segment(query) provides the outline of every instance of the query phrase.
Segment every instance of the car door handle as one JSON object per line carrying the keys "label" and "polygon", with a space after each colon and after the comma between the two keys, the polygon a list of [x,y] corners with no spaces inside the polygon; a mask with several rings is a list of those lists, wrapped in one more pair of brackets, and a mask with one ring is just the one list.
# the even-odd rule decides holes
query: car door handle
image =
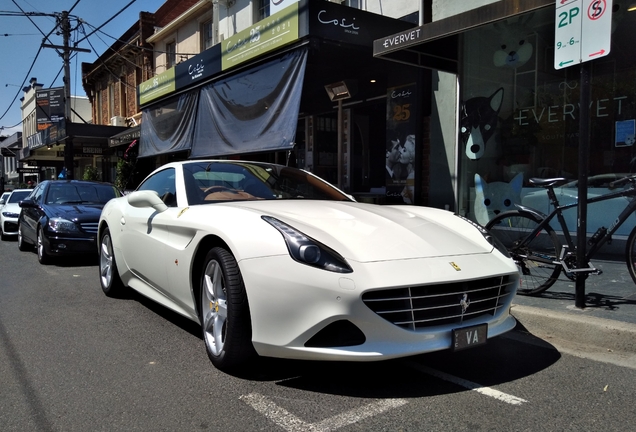
{"label": "car door handle", "polygon": [[121,225],[125,225],[126,223],[125,218],[123,217],[121,217],[120,222]]}

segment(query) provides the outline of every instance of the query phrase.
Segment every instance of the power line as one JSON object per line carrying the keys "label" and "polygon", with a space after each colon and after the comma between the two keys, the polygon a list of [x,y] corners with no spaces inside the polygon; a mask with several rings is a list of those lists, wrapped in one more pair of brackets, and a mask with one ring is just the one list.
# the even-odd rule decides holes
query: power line
{"label": "power line", "polygon": [[[11,0],[16,6],[21,11],[23,15],[21,16],[26,16],[31,22],[38,30],[44,36],[44,40],[46,40],[50,42],[48,43],[52,43],[49,39],[50,34],[54,31],[53,30],[47,34],[44,33],[31,18],[31,15],[36,16],[53,16],[57,18],[59,17],[55,14],[36,13],[30,12],[28,13],[23,10],[18,4],[15,0]],[[58,50],[58,54],[61,55],[61,54]]]}
{"label": "power line", "polygon": [[[101,58],[101,55],[98,59],[103,67],[111,74],[117,81],[122,82],[127,86],[133,89],[136,89],[136,87],[124,81],[121,81],[121,77],[117,76],[105,63]],[[129,61],[129,60],[115,52],[116,55],[124,59],[132,64],[136,67],[140,67],[138,65],[134,63]],[[95,51],[95,49],[90,41],[90,39],[86,38],[85,39],[91,48]]]}
{"label": "power line", "polygon": [[[118,38],[108,34],[101,30],[95,29],[95,30],[104,35],[112,39],[125,45],[130,47],[134,47],[141,50],[164,54],[168,52],[165,51],[157,50],[157,49],[134,45],[124,40],[118,39]],[[190,56],[195,56],[201,53],[184,53],[176,52],[175,55]],[[83,23],[90,27],[96,28],[89,23],[85,22]],[[106,45],[108,44],[100,38],[101,41]],[[92,32],[89,36],[93,34],[96,32]]]}
{"label": "power line", "polygon": [[0,120],[5,117],[7,113],[19,95],[27,80],[27,77],[30,75],[33,68],[35,64],[42,49],[42,47],[40,46],[32,63],[22,83],[22,85],[5,111],[0,118]]}
{"label": "power line", "polygon": [[126,10],[129,6],[133,4],[136,0],[131,0],[130,2],[114,15],[109,19],[101,25],[90,34],[85,36],[84,38],[77,41],[76,44],[77,44],[90,36],[96,31],[102,28],[120,14]]}

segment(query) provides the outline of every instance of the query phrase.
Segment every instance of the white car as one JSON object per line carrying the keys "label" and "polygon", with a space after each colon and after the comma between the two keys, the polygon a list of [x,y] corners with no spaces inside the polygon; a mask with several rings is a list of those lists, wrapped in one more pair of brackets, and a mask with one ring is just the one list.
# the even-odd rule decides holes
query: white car
{"label": "white car", "polygon": [[4,192],[0,197],[0,213],[6,202],[11,192]]}
{"label": "white car", "polygon": [[273,164],[238,161],[204,160],[169,163],[151,173],[134,192],[106,203],[99,224],[100,282],[105,295],[117,297],[127,286],[201,325],[207,353],[213,364],[220,369],[237,368],[254,355],[300,359],[366,361],[388,359],[440,350],[469,348],[512,329],[516,323],[509,310],[520,279],[515,264],[484,228],[446,210],[412,206],[386,206],[358,203],[323,180],[303,170]]}
{"label": "white car", "polygon": [[21,209],[19,205],[19,202],[27,197],[32,191],[32,189],[14,189],[6,199],[6,203],[2,207],[0,211],[0,239],[4,240],[9,236],[17,236],[18,232],[18,220]]}

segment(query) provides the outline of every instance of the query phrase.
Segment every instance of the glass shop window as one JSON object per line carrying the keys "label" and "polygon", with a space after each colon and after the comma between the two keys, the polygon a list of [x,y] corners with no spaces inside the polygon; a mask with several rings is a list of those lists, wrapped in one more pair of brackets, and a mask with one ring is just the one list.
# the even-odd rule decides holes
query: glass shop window
{"label": "glass shop window", "polygon": [[[460,74],[460,134],[458,144],[460,189],[459,208],[461,213],[484,225],[498,212],[513,209],[516,202],[546,212],[551,211],[544,189],[531,187],[529,178],[563,177],[574,182],[561,189],[559,199],[563,204],[575,200],[578,174],[580,76],[580,67],[576,65],[558,70],[554,68],[554,8],[549,7],[465,32],[462,39],[463,61]],[[590,152],[590,193],[602,193],[609,190],[602,179],[636,171],[635,123],[636,115],[636,56],[634,52],[632,30],[636,25],[636,12],[628,12],[623,1],[615,1],[612,13],[612,42],[610,55],[591,61]],[[588,208],[588,231],[594,232],[604,220],[607,225],[607,206],[615,210],[610,203],[602,208],[592,206]],[[566,217],[569,226],[576,231],[576,209],[572,209]]]}

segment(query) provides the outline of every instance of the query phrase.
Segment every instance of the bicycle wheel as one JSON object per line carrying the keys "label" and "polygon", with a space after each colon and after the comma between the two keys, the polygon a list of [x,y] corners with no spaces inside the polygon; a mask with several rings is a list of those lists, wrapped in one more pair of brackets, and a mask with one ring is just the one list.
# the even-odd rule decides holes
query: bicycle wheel
{"label": "bicycle wheel", "polygon": [[631,276],[635,284],[636,282],[636,267],[635,269],[636,263],[636,226],[631,232],[628,238],[626,246],[626,260],[628,269]]}
{"label": "bicycle wheel", "polygon": [[515,211],[510,211],[500,214],[487,223],[486,227],[507,249],[519,268],[521,275],[520,286],[517,293],[524,295],[536,295],[548,289],[555,283],[562,268],[560,264],[554,264],[561,249],[561,245],[555,232],[549,225],[545,225],[535,237],[529,240],[525,239],[537,226],[542,220],[530,213]]}

